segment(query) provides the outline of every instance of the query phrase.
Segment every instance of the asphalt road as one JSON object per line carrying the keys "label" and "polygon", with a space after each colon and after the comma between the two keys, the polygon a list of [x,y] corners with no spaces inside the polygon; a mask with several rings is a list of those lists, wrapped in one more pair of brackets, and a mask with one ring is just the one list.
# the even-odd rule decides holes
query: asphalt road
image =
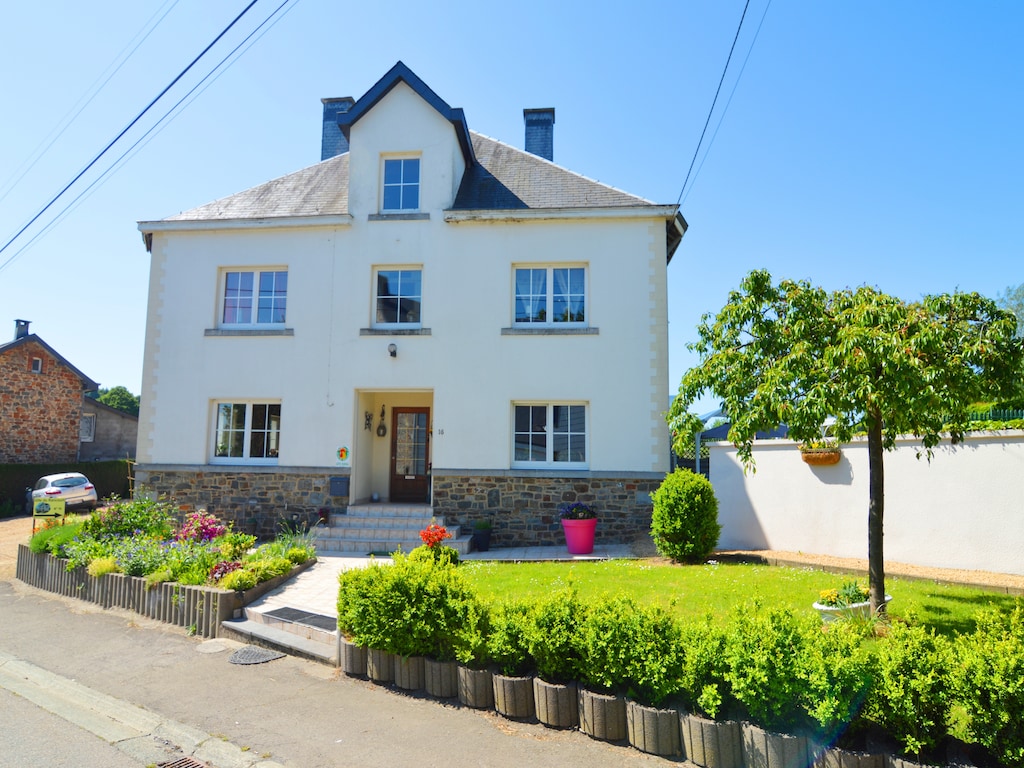
{"label": "asphalt road", "polygon": [[[333,766],[504,767],[545,766],[653,766],[670,764],[665,759],[649,756],[628,747],[596,741],[576,731],[558,731],[423,697],[412,696],[347,677],[326,666],[290,657],[255,665],[234,665],[227,660],[238,644],[220,640],[204,641],[134,614],[52,595],[15,582],[0,582],[0,767],[61,766],[117,768],[153,764],[200,747],[195,757],[219,768],[262,765],[313,768]],[[37,702],[18,699],[11,708],[12,688],[33,683]],[[87,714],[80,714],[72,705],[84,705]]]}

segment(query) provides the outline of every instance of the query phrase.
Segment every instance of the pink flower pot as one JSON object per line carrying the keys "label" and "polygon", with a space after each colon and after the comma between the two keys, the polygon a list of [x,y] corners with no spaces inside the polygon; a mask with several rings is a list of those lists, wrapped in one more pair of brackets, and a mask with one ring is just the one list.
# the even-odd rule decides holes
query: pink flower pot
{"label": "pink flower pot", "polygon": [[568,552],[572,554],[583,555],[593,553],[595,532],[597,521],[596,517],[588,519],[565,519],[561,521],[565,535]]}

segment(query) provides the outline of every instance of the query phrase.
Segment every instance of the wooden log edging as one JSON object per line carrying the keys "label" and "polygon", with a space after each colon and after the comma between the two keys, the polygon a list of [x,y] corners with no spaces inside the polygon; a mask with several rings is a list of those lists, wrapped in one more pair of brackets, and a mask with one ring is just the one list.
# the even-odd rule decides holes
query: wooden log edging
{"label": "wooden log edging", "polygon": [[155,620],[185,628],[199,637],[216,638],[222,622],[233,617],[246,605],[300,571],[310,566],[315,560],[299,565],[289,574],[263,583],[246,592],[238,592],[210,587],[186,585],[170,582],[158,584],[147,590],[144,578],[115,573],[93,578],[81,567],[68,570],[66,561],[45,553],[34,553],[27,545],[19,545],[15,577],[28,585],[45,591],[94,603],[106,609],[121,608],[135,612]]}

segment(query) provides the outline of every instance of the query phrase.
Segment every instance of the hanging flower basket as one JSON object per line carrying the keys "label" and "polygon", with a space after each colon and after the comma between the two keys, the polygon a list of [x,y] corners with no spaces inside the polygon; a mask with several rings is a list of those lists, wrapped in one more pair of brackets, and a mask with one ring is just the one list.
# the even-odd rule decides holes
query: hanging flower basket
{"label": "hanging flower basket", "polygon": [[813,466],[822,466],[833,465],[839,462],[841,457],[841,452],[838,446],[814,447],[800,446],[801,459],[806,463]]}

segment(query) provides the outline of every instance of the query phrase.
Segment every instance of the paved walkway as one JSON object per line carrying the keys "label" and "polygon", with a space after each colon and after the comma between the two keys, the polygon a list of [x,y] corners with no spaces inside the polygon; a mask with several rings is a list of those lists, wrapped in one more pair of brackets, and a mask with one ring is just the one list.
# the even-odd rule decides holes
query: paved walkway
{"label": "paved walkway", "polygon": [[[371,562],[387,562],[391,558],[383,557],[377,558],[328,552],[318,554],[318,561],[312,566],[248,607],[252,610],[263,612],[282,607],[288,607],[328,616],[337,617],[338,575],[341,571],[357,567],[363,567]],[[463,556],[462,561],[509,561],[513,562],[569,560],[586,561],[628,558],[633,556],[628,545],[607,545],[597,544],[590,555],[570,555],[563,546],[503,548],[482,552],[474,552]]]}

